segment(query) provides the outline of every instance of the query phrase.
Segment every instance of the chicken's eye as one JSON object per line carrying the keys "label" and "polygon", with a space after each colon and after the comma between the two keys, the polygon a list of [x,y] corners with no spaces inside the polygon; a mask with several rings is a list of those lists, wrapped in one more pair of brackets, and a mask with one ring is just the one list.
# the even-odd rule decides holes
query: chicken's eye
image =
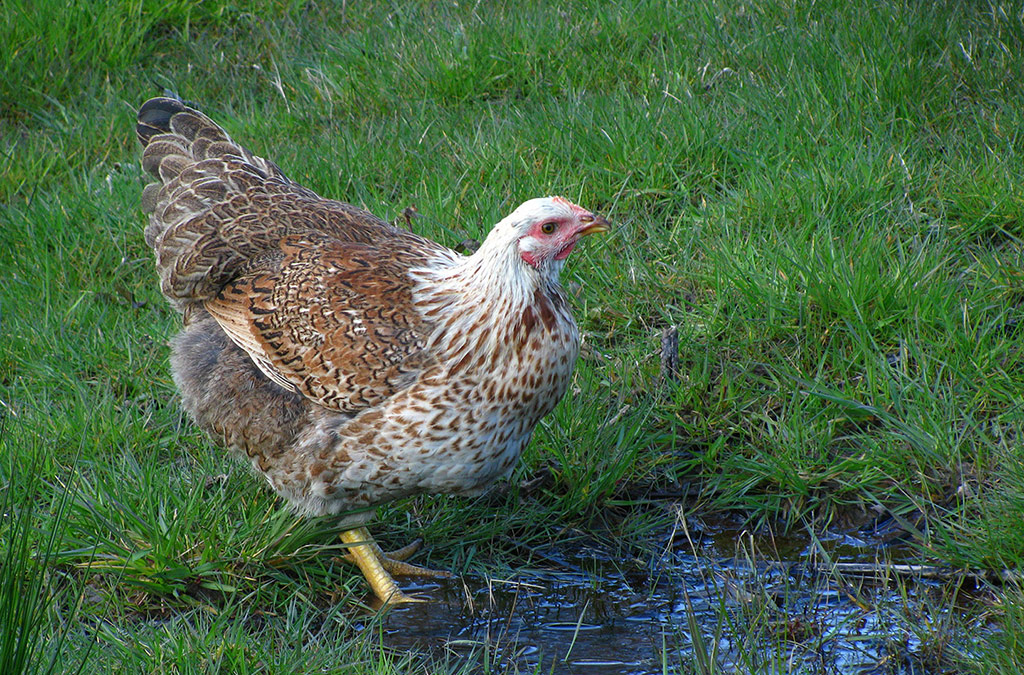
{"label": "chicken's eye", "polygon": [[554,233],[557,227],[556,222],[547,222],[541,225],[541,231],[545,234],[549,235]]}

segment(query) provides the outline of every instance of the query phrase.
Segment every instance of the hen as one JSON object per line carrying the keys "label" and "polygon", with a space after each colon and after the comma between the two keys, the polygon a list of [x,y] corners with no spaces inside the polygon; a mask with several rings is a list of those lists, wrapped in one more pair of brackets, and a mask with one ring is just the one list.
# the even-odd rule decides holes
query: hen
{"label": "hen", "polygon": [[417,493],[476,494],[512,468],[540,419],[550,412],[565,392],[579,350],[579,334],[558,281],[565,260],[582,236],[607,230],[607,221],[560,197],[531,199],[496,225],[476,252],[468,258],[351,205],[326,199],[289,180],[274,163],[248,152],[208,117],[172,98],[153,98],[139,108],[136,132],[144,148],[142,166],[159,181],[145,186],[141,202],[150,219],[144,237],[155,253],[162,293],[183,315],[184,329],[172,340],[171,367],[185,407],[197,424],[227,448],[247,456],[272,487],[302,514],[341,514],[342,539],[378,597],[386,603],[408,601],[390,575],[430,573],[382,552],[364,527],[378,504]]}

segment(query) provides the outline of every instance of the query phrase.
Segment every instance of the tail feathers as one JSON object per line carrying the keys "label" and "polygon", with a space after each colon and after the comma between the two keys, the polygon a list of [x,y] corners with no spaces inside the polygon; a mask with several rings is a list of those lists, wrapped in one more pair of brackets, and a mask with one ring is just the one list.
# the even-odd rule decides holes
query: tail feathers
{"label": "tail feathers", "polygon": [[175,99],[167,98],[153,98],[144,103],[138,111],[136,133],[145,150],[143,163],[147,171],[156,177],[163,179],[159,172],[160,160],[164,157],[179,154],[196,161],[220,157],[236,157],[246,161],[265,162],[233,142],[225,130],[207,116]]}
{"label": "tail feathers", "polygon": [[173,116],[178,113],[195,112],[179,100],[165,97],[158,97],[146,101],[138,110],[137,117],[136,134],[143,146],[148,145],[154,135],[169,133],[171,128],[170,123]]}
{"label": "tail feathers", "polygon": [[229,282],[255,261],[267,262],[275,257],[281,238],[298,233],[321,233],[343,242],[374,243],[391,240],[445,254],[447,249],[393,226],[352,205],[322,199],[313,192],[289,180],[274,163],[257,156],[233,141],[224,129],[202,113],[172,98],[154,98],[143,104],[138,112],[136,134],[144,147],[142,166],[156,181],[144,187],[141,204],[150,217],[145,233],[147,243],[154,249],[162,291],[175,307],[186,313],[214,297]]}
{"label": "tail feathers", "polygon": [[[202,113],[172,98],[154,98],[143,104],[138,112],[136,133],[144,148],[141,166],[158,181],[145,186],[141,204],[150,217],[145,233],[147,243],[155,250],[164,293],[180,310],[211,297],[247,259],[260,254],[270,242],[284,233],[284,224],[261,218],[264,227],[283,232],[260,232],[261,226],[253,221],[260,213],[253,203],[285,194],[293,198],[316,197],[314,193],[288,180],[275,164],[253,154],[233,141],[223,128]],[[248,233],[231,232],[235,222],[256,230]]]}
{"label": "tail feathers", "polygon": [[233,141],[223,128],[201,112],[188,107],[178,100],[169,98],[155,98],[145,102],[138,112],[136,133],[144,148],[142,164],[145,170],[166,185],[177,178],[190,167],[208,160],[217,160],[234,164],[246,164],[265,180],[273,178],[289,182],[276,164],[255,155]]}

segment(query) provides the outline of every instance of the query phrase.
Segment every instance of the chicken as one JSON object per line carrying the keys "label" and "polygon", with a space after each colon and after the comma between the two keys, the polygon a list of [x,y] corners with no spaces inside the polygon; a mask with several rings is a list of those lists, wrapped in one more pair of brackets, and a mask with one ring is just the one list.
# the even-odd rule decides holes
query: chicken
{"label": "chicken", "polygon": [[349,553],[383,603],[409,601],[391,575],[432,573],[379,548],[365,527],[379,504],[418,493],[478,494],[513,467],[538,423],[565,394],[581,340],[558,279],[566,259],[582,236],[608,230],[606,220],[560,197],[530,199],[498,223],[473,255],[466,257],[349,204],[322,198],[288,179],[275,164],[240,147],[212,119],[172,98],[153,98],[138,110],[137,135],[144,147],[142,166],[158,180],[144,187],[142,205],[149,218],[144,237],[154,250],[162,293],[183,316],[183,329],[171,342],[171,368],[185,408],[200,428],[229,450],[248,457],[255,470],[298,512],[316,516],[338,514]]}

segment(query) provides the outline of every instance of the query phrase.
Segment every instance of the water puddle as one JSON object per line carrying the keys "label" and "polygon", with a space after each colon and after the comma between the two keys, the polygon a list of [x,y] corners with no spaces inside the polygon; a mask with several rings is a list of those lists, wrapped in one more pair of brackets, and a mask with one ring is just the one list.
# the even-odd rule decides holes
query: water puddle
{"label": "water puddle", "polygon": [[835,537],[822,548],[799,540],[762,540],[721,528],[700,543],[666,551],[659,564],[644,570],[640,561],[617,559],[581,550],[574,555],[563,550],[543,558],[557,563],[518,570],[514,579],[473,579],[405,588],[431,598],[428,603],[406,605],[389,611],[380,626],[385,646],[404,652],[412,650],[453,666],[475,658],[481,672],[622,675],[647,675],[692,672],[691,662],[702,655],[716,663],[719,672],[926,673],[917,654],[924,648],[919,627],[906,618],[908,608],[931,621],[951,604],[934,601],[942,586],[925,580],[865,579],[822,572],[821,558],[874,563],[878,549],[855,539]]}

